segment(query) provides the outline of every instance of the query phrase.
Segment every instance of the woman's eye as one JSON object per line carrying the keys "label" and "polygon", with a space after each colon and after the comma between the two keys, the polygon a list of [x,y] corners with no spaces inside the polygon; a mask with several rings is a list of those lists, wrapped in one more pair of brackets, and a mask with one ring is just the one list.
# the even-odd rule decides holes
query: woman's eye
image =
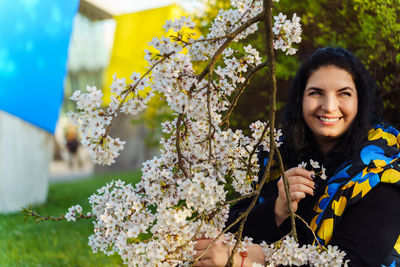
{"label": "woman's eye", "polygon": [[308,95],[311,96],[316,95],[320,95],[321,93],[317,91],[311,91],[311,93],[310,91]]}
{"label": "woman's eye", "polygon": [[351,96],[351,93],[349,92],[341,92],[340,95],[345,96]]}

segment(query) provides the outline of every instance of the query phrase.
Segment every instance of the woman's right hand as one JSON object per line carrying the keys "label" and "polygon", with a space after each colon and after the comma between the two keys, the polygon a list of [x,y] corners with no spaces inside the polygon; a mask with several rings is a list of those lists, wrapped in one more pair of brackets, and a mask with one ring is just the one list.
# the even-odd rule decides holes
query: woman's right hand
{"label": "woman's right hand", "polygon": [[[307,196],[305,194],[314,195],[315,184],[312,177],[314,173],[299,167],[295,167],[290,169],[285,172],[289,185],[290,191],[290,195],[292,206],[292,211],[295,212],[297,211],[299,201]],[[278,188],[278,196],[275,203],[275,220],[278,226],[282,224],[285,219],[289,217],[290,213],[288,206],[288,202],[286,196],[284,185],[283,178],[281,177],[277,184]]]}
{"label": "woman's right hand", "polygon": [[[231,255],[233,249],[233,245],[229,245],[224,242],[224,236],[222,235],[218,240],[214,242],[214,239],[201,237],[203,238],[196,239],[196,244],[194,245],[195,253],[194,257],[196,258],[202,255],[202,257],[193,266],[217,267],[226,265]],[[262,248],[259,244],[252,244],[247,247],[247,256],[243,258],[243,256],[238,252],[235,253],[234,258],[234,267],[245,266],[253,266],[253,263],[258,263],[264,265],[265,261],[265,256],[264,252]],[[211,247],[207,247],[211,245]]]}

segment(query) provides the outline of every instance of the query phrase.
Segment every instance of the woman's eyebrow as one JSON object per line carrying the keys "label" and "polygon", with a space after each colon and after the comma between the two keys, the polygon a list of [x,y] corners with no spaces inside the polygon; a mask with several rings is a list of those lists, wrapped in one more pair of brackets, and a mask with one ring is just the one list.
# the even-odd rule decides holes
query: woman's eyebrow
{"label": "woman's eyebrow", "polygon": [[310,88],[306,88],[306,91],[312,90],[320,92],[323,92],[324,90],[320,88],[316,87],[308,87]]}
{"label": "woman's eyebrow", "polygon": [[355,89],[351,87],[346,87],[339,89],[338,92],[341,92],[347,90],[355,91]]}

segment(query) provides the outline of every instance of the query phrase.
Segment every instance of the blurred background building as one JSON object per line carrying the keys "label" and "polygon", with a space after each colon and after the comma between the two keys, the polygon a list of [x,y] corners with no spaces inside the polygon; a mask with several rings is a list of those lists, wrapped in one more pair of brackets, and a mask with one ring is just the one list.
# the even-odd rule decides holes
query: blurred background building
{"label": "blurred background building", "polygon": [[28,204],[40,203],[46,201],[48,186],[48,167],[53,155],[53,137],[63,94],[63,82],[66,71],[67,54],[70,36],[72,31],[72,20],[75,15],[79,4],[79,0],[63,1],[44,0],[40,1],[27,0],[17,1],[0,1],[0,30],[1,34],[0,51],[0,212],[15,211]]}
{"label": "blurred background building", "polygon": [[[21,0],[15,1],[8,0],[0,2],[0,31],[2,35],[0,48],[0,212],[10,212],[19,210],[25,205],[42,203],[46,200],[49,180],[56,181],[86,176],[94,173],[139,168],[143,161],[154,155],[154,151],[146,147],[143,141],[147,134],[144,125],[131,123],[131,118],[120,116],[113,126],[111,134],[127,141],[124,151],[112,167],[94,167],[86,150],[79,145],[80,138],[78,130],[72,126],[66,117],[66,113],[76,108],[69,98],[75,90],[85,90],[87,84],[102,89],[107,100],[113,73],[117,73],[118,77],[129,77],[133,71],[141,72],[145,71],[144,50],[154,36],[160,37],[164,34],[162,26],[166,20],[181,16],[183,12],[182,6],[187,6],[188,1],[155,0],[148,1],[92,0]],[[193,1],[188,5],[193,8]]]}

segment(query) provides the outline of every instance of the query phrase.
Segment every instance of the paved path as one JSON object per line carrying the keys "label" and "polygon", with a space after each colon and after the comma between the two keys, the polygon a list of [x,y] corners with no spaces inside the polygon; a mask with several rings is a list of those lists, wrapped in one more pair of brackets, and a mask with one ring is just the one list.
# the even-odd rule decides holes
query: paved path
{"label": "paved path", "polygon": [[74,158],[70,158],[69,155],[64,155],[64,160],[54,160],[50,163],[49,170],[49,176],[50,174],[49,181],[52,182],[58,182],[71,180],[75,180],[87,178],[93,175],[94,171],[94,165],[86,151],[80,147],[78,151],[78,156]]}

